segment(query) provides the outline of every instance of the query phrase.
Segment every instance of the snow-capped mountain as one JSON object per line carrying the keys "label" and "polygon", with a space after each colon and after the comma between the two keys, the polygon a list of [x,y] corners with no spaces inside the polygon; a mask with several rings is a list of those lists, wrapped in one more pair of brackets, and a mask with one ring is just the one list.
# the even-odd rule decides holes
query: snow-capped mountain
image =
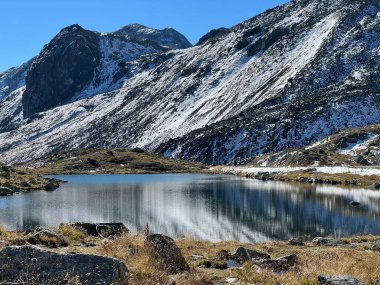
{"label": "snow-capped mountain", "polygon": [[[100,57],[95,56],[95,76],[73,91],[66,98],[44,109],[38,108],[31,112],[20,114],[20,101],[25,102],[25,96],[39,98],[39,94],[28,91],[30,84],[5,98],[0,105],[0,159],[5,162],[27,161],[58,149],[82,147],[139,147],[163,153],[167,156],[195,160],[211,164],[244,163],[256,156],[293,147],[302,147],[319,140],[344,127],[358,127],[380,123],[380,79],[379,75],[380,55],[380,3],[376,0],[294,0],[229,29],[220,29],[210,33],[196,46],[184,49],[168,50],[167,40],[159,42],[147,37],[149,29],[134,25],[110,35],[100,33]],[[156,49],[142,52],[126,61],[126,69],[116,81],[114,54],[129,55],[128,45],[109,43],[111,38],[123,37],[156,44]],[[44,89],[48,98],[52,93],[52,89]],[[27,77],[33,72],[34,61]],[[58,84],[66,84],[60,79]]]}

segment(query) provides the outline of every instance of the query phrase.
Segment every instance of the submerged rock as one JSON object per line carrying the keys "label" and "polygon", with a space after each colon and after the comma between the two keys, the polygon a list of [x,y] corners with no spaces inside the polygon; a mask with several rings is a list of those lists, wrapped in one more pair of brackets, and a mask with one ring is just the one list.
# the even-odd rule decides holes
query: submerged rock
{"label": "submerged rock", "polygon": [[129,231],[127,227],[122,223],[81,223],[77,222],[79,223],[72,223],[68,225],[83,231],[88,235],[97,237],[106,238],[107,238],[120,235],[125,233],[129,233]]}
{"label": "submerged rock", "polygon": [[147,250],[150,262],[156,269],[165,271],[169,274],[176,274],[185,271],[189,270],[189,266],[186,261],[179,247],[175,243],[173,239],[163,235],[155,234],[149,236],[146,238],[144,246]]}
{"label": "submerged rock", "polygon": [[360,281],[350,276],[330,276],[320,275],[318,278],[318,285],[361,285]]}
{"label": "submerged rock", "polygon": [[22,247],[7,247],[0,252],[0,263],[2,266],[1,276],[3,282],[7,283],[24,284],[23,282],[28,282],[34,278],[35,284],[69,284],[75,280],[79,284],[106,284],[123,285],[128,284],[127,279],[127,269],[123,262],[117,259],[94,255],[56,253],[44,250],[35,246],[24,246]]}

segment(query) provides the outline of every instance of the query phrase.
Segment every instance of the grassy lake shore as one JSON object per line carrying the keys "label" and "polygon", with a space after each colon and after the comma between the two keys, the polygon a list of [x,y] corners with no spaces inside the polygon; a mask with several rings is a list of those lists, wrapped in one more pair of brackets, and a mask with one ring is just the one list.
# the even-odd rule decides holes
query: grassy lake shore
{"label": "grassy lake shore", "polygon": [[[171,275],[157,269],[149,260],[148,254],[144,244],[145,236],[141,234],[124,234],[115,238],[105,239],[90,237],[83,232],[66,225],[62,225],[56,231],[68,241],[68,246],[49,250],[70,253],[80,253],[102,255],[117,258],[123,261],[129,269],[129,284],[174,284],[173,280],[178,284],[229,284],[278,284],[317,284],[317,279],[320,274],[333,275],[350,275],[355,277],[365,284],[371,285],[380,284],[380,255],[378,251],[369,249],[376,241],[380,240],[380,236],[360,236],[340,239],[337,246],[328,246],[318,245],[312,242],[306,242],[303,246],[290,244],[284,241],[271,242],[258,244],[245,244],[234,241],[213,242],[203,241],[185,237],[175,239],[176,243],[190,266],[190,270],[181,274]],[[217,269],[224,261],[221,256],[233,252],[238,246],[268,254],[274,259],[286,255],[295,254],[297,258],[297,263],[282,274],[275,273],[269,269],[261,269],[253,265],[252,261],[248,261],[235,268]],[[0,250],[6,246],[25,244],[24,240],[25,236],[24,232],[7,231],[0,228]],[[210,264],[209,268],[200,265]]]}

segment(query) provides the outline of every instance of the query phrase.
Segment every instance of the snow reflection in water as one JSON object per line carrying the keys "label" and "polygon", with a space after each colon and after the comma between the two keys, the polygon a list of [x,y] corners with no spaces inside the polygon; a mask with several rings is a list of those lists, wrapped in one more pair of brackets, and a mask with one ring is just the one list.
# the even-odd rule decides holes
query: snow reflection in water
{"label": "snow reflection in water", "polygon": [[[212,240],[228,240],[233,239],[245,242],[256,242],[295,237],[308,238],[323,235],[333,235],[337,236],[357,234],[380,233],[380,192],[360,189],[356,190],[345,189],[331,186],[295,185],[279,182],[264,182],[230,176],[182,174],[178,175],[93,175],[57,176],[70,182],[54,192],[39,192],[17,195],[7,198],[0,198],[0,224],[10,229],[31,227],[39,225],[56,226],[63,222],[81,221],[92,222],[123,222],[133,231],[139,231],[148,223],[152,232],[162,233],[174,236],[183,235]],[[349,207],[350,200],[358,201],[363,205],[357,208]]]}

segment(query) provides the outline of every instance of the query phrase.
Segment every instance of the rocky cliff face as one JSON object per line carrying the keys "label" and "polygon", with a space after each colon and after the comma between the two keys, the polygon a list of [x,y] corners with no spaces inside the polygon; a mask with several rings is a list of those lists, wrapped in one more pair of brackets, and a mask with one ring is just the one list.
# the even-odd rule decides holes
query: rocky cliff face
{"label": "rocky cliff face", "polygon": [[86,30],[76,24],[62,30],[42,51],[38,57],[34,60],[29,69],[26,78],[26,88],[22,100],[24,117],[27,118],[35,114],[69,102],[71,100],[85,97],[106,91],[115,85],[120,79],[131,76],[132,69],[137,69],[135,65],[129,66],[128,61],[135,60],[144,55],[163,52],[175,48],[189,47],[190,45],[184,37],[174,30],[165,30],[161,31],[148,28],[138,29],[136,25],[126,27],[116,33],[102,34]]}
{"label": "rocky cliff face", "polygon": [[47,45],[44,48],[40,54],[33,62],[27,74],[26,81],[26,89],[22,97],[23,111],[24,117],[29,117],[34,114],[51,108],[64,103],[75,94],[83,90],[86,85],[92,80],[96,68],[100,61],[100,48],[99,39],[96,33],[85,30],[77,25],[73,25],[64,29]]}
{"label": "rocky cliff face", "polygon": [[[108,57],[103,55],[100,65],[114,68],[100,68],[98,83],[93,81],[68,104],[40,114],[37,119],[19,121],[17,132],[0,133],[2,160],[10,162],[28,160],[56,149],[82,147],[139,147],[163,153],[167,156],[195,160],[211,164],[244,163],[257,156],[290,148],[302,147],[319,140],[344,127],[352,128],[380,123],[379,57],[380,53],[380,4],[374,0],[353,1],[345,0],[295,0],[285,5],[275,8],[230,29],[213,32],[206,36],[199,45],[182,50],[168,50],[157,42],[153,45],[151,39],[141,38],[139,42],[150,43],[149,47],[160,46],[162,50],[129,59],[125,63],[126,69],[116,84],[114,78],[116,67],[113,55],[118,53],[122,55],[129,45],[115,45],[106,37],[100,45],[103,54],[111,51]],[[113,38],[126,37],[131,40],[136,38],[131,35],[114,34]],[[29,150],[40,145],[34,153]],[[9,107],[3,106],[2,111]]]}

